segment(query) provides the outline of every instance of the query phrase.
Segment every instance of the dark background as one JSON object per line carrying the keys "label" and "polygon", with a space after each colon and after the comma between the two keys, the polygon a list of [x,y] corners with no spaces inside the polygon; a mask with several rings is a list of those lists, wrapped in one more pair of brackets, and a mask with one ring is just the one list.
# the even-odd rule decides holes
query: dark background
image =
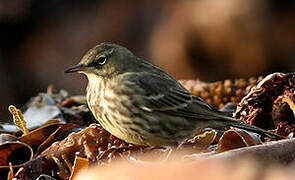
{"label": "dark background", "polygon": [[193,79],[198,78],[205,81],[214,81],[229,78],[237,78],[264,75],[277,71],[288,72],[295,70],[295,6],[292,0],[280,1],[233,0],[229,1],[211,0],[179,1],[161,0],[155,1],[145,0],[137,1],[95,0],[53,0],[49,1],[31,0],[0,0],[0,122],[9,120],[8,105],[13,104],[20,107],[33,96],[40,92],[45,91],[48,85],[53,84],[56,89],[66,89],[72,94],[84,94],[86,83],[86,78],[76,74],[71,75],[62,73],[66,68],[77,63],[88,49],[101,42],[114,42],[127,47],[137,55],[151,61],[167,70],[178,79]]}

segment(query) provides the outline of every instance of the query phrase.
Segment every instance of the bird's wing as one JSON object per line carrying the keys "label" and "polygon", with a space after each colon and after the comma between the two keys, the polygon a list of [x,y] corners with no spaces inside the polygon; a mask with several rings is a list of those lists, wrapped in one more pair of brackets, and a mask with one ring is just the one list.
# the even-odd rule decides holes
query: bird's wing
{"label": "bird's wing", "polygon": [[127,83],[129,89],[133,91],[132,100],[136,106],[144,111],[154,112],[156,111],[166,113],[177,116],[182,116],[196,118],[204,118],[206,119],[215,117],[213,108],[206,103],[200,98],[193,95],[188,91],[177,81],[169,76],[160,76],[155,74],[147,73],[139,73],[137,74],[130,74],[125,77],[129,83]]}

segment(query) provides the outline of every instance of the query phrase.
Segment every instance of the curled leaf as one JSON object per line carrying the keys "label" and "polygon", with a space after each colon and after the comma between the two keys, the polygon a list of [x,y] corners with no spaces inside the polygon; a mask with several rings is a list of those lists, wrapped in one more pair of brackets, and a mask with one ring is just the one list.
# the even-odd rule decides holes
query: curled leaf
{"label": "curled leaf", "polygon": [[37,149],[37,153],[35,154],[39,154],[40,151],[43,150],[49,146],[55,141],[60,140],[59,137],[64,133],[69,130],[73,128],[77,127],[77,125],[69,123],[70,124],[61,124],[57,122],[55,123],[53,123],[43,126],[32,131],[28,134],[19,138],[22,142],[24,142],[34,148],[34,150]]}
{"label": "curled leaf", "polygon": [[229,150],[238,148],[251,146],[260,144],[262,143],[260,139],[256,136],[251,133],[251,134],[248,132],[244,130],[240,129],[230,129],[224,133],[219,142],[218,145],[217,151],[220,152],[228,151]]}
{"label": "curled leaf", "polygon": [[10,162],[14,165],[20,165],[32,159],[33,157],[33,151],[31,147],[24,143],[15,141],[17,142],[7,142],[0,145],[0,168],[8,168]]}
{"label": "curled leaf", "polygon": [[49,135],[47,139],[40,144],[37,150],[36,155],[40,154],[40,152],[41,152],[51,145],[54,141],[62,140],[65,134],[66,136],[71,132],[73,132],[70,130],[76,130],[73,128],[77,128],[77,125],[69,123],[67,124],[60,124],[58,128],[51,134]]}
{"label": "curled leaf", "polygon": [[38,146],[48,138],[56,129],[60,127],[60,124],[56,123],[58,124],[52,124],[45,126],[39,128],[32,131],[28,134],[19,138],[22,142],[24,142],[32,147],[37,145]]}

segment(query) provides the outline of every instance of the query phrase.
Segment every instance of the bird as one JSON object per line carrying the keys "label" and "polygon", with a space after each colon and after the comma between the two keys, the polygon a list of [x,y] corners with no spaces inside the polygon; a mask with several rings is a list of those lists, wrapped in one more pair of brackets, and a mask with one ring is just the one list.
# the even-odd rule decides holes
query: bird
{"label": "bird", "polygon": [[90,49],[82,58],[78,64],[67,69],[64,73],[69,73],[78,72],[86,75],[88,82],[86,93],[86,97],[88,106],[95,118],[101,125],[107,131],[118,138],[132,144],[148,146],[177,146],[182,144],[189,138],[194,136],[206,128],[225,128],[234,127],[254,132],[277,139],[282,139],[282,136],[255,126],[244,123],[226,115],[209,105],[202,99],[193,95],[165,70],[143,59],[138,57],[125,47],[111,43],[102,43]]}

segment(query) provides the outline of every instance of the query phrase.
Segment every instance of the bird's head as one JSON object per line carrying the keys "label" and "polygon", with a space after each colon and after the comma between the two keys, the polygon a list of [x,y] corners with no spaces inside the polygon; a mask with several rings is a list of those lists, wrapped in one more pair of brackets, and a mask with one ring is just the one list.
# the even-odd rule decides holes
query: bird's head
{"label": "bird's head", "polygon": [[138,59],[129,50],[121,46],[115,44],[107,43],[101,43],[91,49],[85,54],[80,62],[76,65],[66,70],[65,73],[70,73],[74,72],[83,73],[87,75],[87,76],[92,75],[96,75],[105,78],[125,72],[132,71],[132,64]]}

